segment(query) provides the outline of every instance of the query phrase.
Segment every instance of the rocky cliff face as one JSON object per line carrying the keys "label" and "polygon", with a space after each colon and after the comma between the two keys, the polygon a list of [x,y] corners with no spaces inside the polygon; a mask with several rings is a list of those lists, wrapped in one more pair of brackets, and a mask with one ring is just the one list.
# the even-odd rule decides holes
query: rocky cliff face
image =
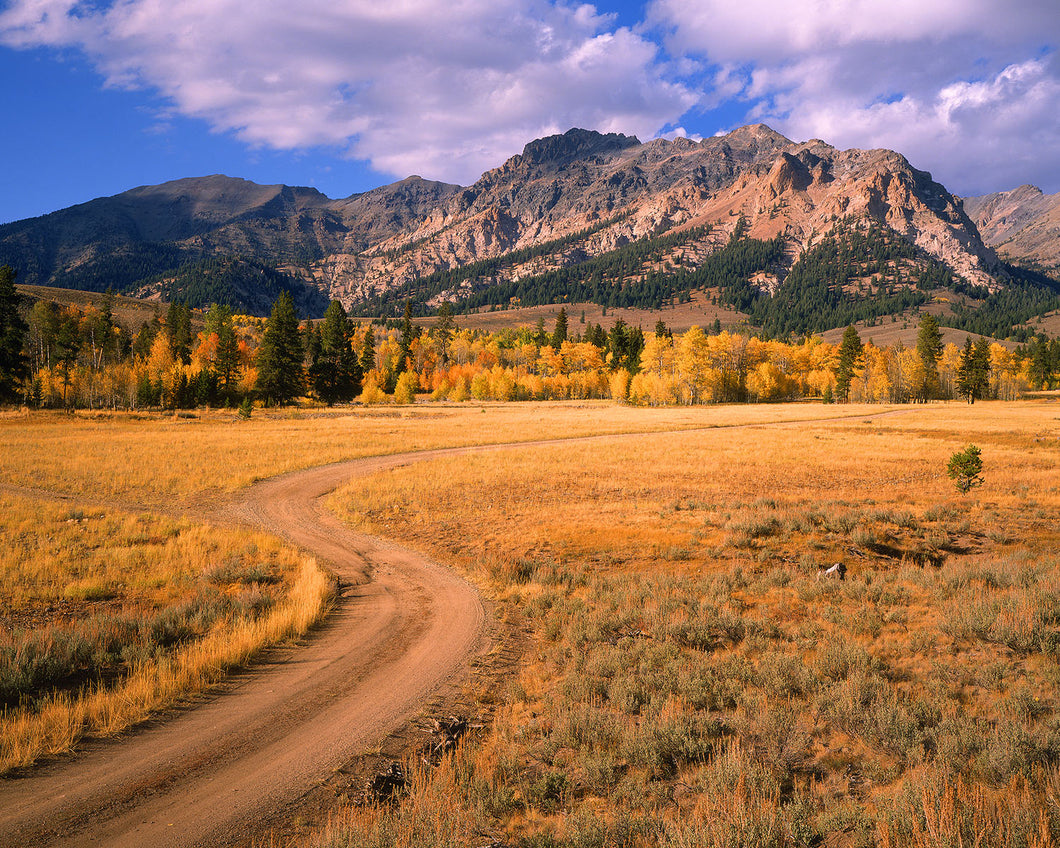
{"label": "rocky cliff face", "polygon": [[582,231],[613,218],[614,223],[595,233],[582,248],[591,256],[662,230],[710,223],[721,237],[729,234],[741,216],[748,222],[750,235],[762,238],[782,235],[791,242],[790,262],[816,243],[841,219],[870,220],[887,226],[972,283],[995,289],[1000,285],[1000,264],[994,252],[984,245],[961,205],[939,184],[892,150],[840,151],[819,140],[796,144],[761,124],[697,143],[682,139],[641,144],[630,137],[575,131],[530,143],[524,151],[432,211],[422,222],[366,251],[333,255],[318,267],[318,279],[350,304],[381,290],[444,269]]}
{"label": "rocky cliff face", "polygon": [[1060,194],[1046,195],[1038,187],[1025,185],[1009,191],[964,199],[964,209],[977,225],[985,243],[1014,260],[1031,262],[1052,269],[1060,268]]}
{"label": "rocky cliff face", "polygon": [[742,219],[753,237],[784,236],[788,265],[840,223],[873,222],[890,228],[970,282],[996,289],[1005,278],[995,252],[985,245],[959,201],[898,153],[884,150],[837,150],[819,139],[797,144],[761,124],[696,143],[687,139],[640,141],[632,137],[577,129],[536,141],[468,188],[413,178],[341,200],[331,200],[312,189],[258,185],[221,176],[185,180],[137,189],[32,220],[0,226],[0,260],[20,268],[20,282],[49,284],[86,277],[96,279],[121,267],[117,288],[128,287],[139,268],[155,273],[190,259],[233,255],[276,267],[353,309],[361,300],[431,273],[567,237],[561,248],[535,256],[533,267],[511,266],[504,273],[519,275],[600,254],[654,234],[710,224],[711,235],[690,248],[693,261],[723,242]]}

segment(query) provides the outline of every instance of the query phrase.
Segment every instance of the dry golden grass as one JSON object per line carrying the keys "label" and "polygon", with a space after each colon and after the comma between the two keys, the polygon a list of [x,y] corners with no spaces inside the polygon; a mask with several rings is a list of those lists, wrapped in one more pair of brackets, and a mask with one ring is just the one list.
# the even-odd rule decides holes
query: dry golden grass
{"label": "dry golden grass", "polygon": [[[12,489],[0,495],[0,698],[7,708],[0,729],[0,772],[24,766],[42,756],[68,749],[82,733],[110,734],[216,680],[220,673],[289,632],[300,632],[323,610],[323,576],[301,568],[294,552],[266,536],[200,527],[188,521],[122,511],[114,505],[171,506],[175,500],[194,503],[284,471],[357,456],[481,442],[702,426],[701,411],[672,410],[661,414],[603,404],[529,406],[421,406],[412,409],[258,413],[247,423],[223,411],[191,417],[118,415],[14,414],[0,417],[0,475]],[[794,406],[765,413],[748,408],[710,417],[712,422],[820,415],[820,408]],[[56,502],[19,495],[17,486],[75,495],[72,501]]]}
{"label": "dry golden grass", "polygon": [[[320,845],[445,844],[435,833],[451,827],[519,846],[644,845],[912,845],[1046,845],[1060,838],[1060,405],[1040,403],[917,406],[886,417],[719,429],[446,458],[357,481],[334,496],[332,506],[349,520],[457,563],[491,586],[502,608],[523,614],[537,637],[492,726],[436,774],[418,775],[410,804],[395,811],[348,813]],[[947,458],[970,442],[983,449],[985,484],[960,497],[945,473]],[[839,560],[850,568],[847,581],[818,580],[818,571]],[[721,409],[704,411],[701,422],[736,423]],[[422,799],[445,798],[436,811]]]}
{"label": "dry golden grass", "polygon": [[285,599],[261,618],[219,622],[207,635],[153,661],[139,663],[115,685],[95,688],[72,695],[63,692],[48,696],[32,708],[6,711],[0,719],[0,775],[32,764],[44,756],[53,756],[71,750],[84,734],[110,736],[120,732],[180,700],[217,682],[228,670],[245,664],[264,648],[304,632],[321,618],[330,589],[328,579],[312,560],[304,560]]}
{"label": "dry golden grass", "polygon": [[[468,405],[420,404],[411,407],[268,412],[257,409],[250,421],[240,421],[234,412],[222,411],[162,416],[116,413],[35,413],[0,416],[0,480],[6,483],[68,493],[91,499],[128,501],[151,505],[171,504],[174,498],[187,499],[234,491],[259,479],[302,468],[358,457],[432,448],[614,433],[660,431],[754,421],[801,420],[839,414],[857,414],[857,410],[810,405],[642,410],[605,402],[522,404],[485,403]],[[865,407],[867,413],[879,413],[884,407]]]}
{"label": "dry golden grass", "polygon": [[7,494],[0,496],[0,697],[0,774],[70,749],[83,734],[111,735],[215,681],[229,668],[240,665],[264,647],[306,630],[323,613],[328,591],[327,578],[317,566],[277,540],[264,534],[204,527],[182,520],[110,510],[80,508]]}

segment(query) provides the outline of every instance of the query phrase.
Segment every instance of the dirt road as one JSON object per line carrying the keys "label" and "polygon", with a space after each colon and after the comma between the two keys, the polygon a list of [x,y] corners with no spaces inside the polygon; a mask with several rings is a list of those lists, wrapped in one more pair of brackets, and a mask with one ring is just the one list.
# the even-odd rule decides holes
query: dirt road
{"label": "dirt road", "polygon": [[465,671],[469,656],[484,646],[484,607],[475,589],[448,570],[410,551],[349,530],[322,509],[320,498],[351,477],[410,461],[409,456],[356,461],[292,474],[253,486],[221,518],[243,520],[284,536],[319,557],[340,579],[340,597],[327,622],[305,645],[274,651],[266,662],[236,676],[206,702],[149,725],[117,743],[88,743],[77,757],[44,766],[27,777],[0,781],[0,846],[106,846],[113,848],[222,845],[243,841],[310,788],[417,714],[432,695]]}
{"label": "dirt road", "polygon": [[[485,612],[477,591],[449,570],[395,544],[351,531],[323,509],[320,499],[352,477],[447,455],[652,436],[642,433],[455,448],[357,460],[290,474],[254,485],[214,517],[222,523],[249,523],[286,538],[315,555],[339,577],[341,590],[333,613],[305,645],[272,651],[265,662],[234,676],[201,704],[142,727],[119,742],[88,742],[77,756],[41,767],[25,778],[0,780],[0,848],[51,846],[107,846],[113,848],[221,846],[239,843],[279,822],[289,806],[347,762],[366,751],[418,714],[430,697],[462,676],[473,653],[485,648]],[[800,426],[800,422],[765,422],[725,426]]]}

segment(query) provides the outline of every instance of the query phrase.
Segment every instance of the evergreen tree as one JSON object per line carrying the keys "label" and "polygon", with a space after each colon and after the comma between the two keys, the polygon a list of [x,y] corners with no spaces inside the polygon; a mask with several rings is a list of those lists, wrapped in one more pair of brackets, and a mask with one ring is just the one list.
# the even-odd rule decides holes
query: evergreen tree
{"label": "evergreen tree", "polygon": [[973,345],[971,338],[967,337],[959,361],[956,380],[958,394],[966,398],[970,404],[976,400],[985,397],[989,389],[990,367],[990,341],[982,337]]}
{"label": "evergreen tree", "polygon": [[438,321],[431,333],[439,361],[444,367],[448,362],[449,348],[453,335],[458,328],[453,317],[451,304],[447,301],[438,308]]}
{"label": "evergreen tree", "polygon": [[267,405],[286,405],[304,393],[304,382],[302,340],[291,294],[285,291],[280,294],[273,306],[257,354],[258,374],[256,388]]}
{"label": "evergreen tree", "polygon": [[537,321],[533,338],[534,343],[540,348],[546,344],[547,340],[547,335],[544,328],[544,317],[539,317]]}
{"label": "evergreen tree", "polygon": [[66,310],[60,316],[57,331],[54,341],[53,361],[63,375],[63,405],[67,405],[71,369],[77,364],[81,351],[81,339],[78,315],[75,311]]}
{"label": "evergreen tree", "polygon": [[977,398],[987,397],[990,387],[991,359],[991,344],[989,339],[982,337],[976,341],[973,348],[972,359],[973,364],[972,369],[973,377],[971,386],[973,395],[969,402]]}
{"label": "evergreen tree", "polygon": [[184,364],[189,364],[191,360],[191,345],[192,341],[191,322],[191,311],[187,305],[179,302],[172,302],[167,310],[166,321],[166,330],[169,337],[170,347],[175,358]]}
{"label": "evergreen tree", "polygon": [[943,345],[941,333],[937,319],[929,313],[924,313],[919,325],[916,350],[923,368],[921,383],[917,388],[916,395],[921,402],[938,397],[940,390],[940,379],[938,369],[938,362],[941,357]]}
{"label": "evergreen tree", "polygon": [[321,370],[323,366],[321,359],[322,346],[320,325],[307,322],[303,340],[305,369],[309,387],[319,396],[317,385],[321,378]]}
{"label": "evergreen tree", "polygon": [[368,374],[375,366],[375,345],[374,332],[370,323],[366,329],[363,347],[359,359],[360,368],[362,376]]}
{"label": "evergreen tree", "polygon": [[226,394],[231,392],[232,386],[240,365],[239,346],[233,322],[231,308],[226,305],[212,304],[206,315],[206,331],[208,335],[217,334],[217,343],[214,369],[218,382],[218,387]]}
{"label": "evergreen tree", "polygon": [[608,347],[611,358],[610,365],[613,371],[623,367],[632,374],[636,374],[640,369],[640,357],[644,347],[644,338],[643,333],[639,327],[631,327],[621,318],[617,318],[608,336]]}
{"label": "evergreen tree", "polygon": [[969,404],[974,403],[975,398],[974,387],[974,348],[972,340],[969,335],[961,352],[956,378],[956,387],[959,395],[967,398]]}
{"label": "evergreen tree", "polygon": [[314,390],[320,399],[329,405],[350,400],[359,392],[361,379],[360,366],[351,346],[352,327],[344,309],[339,301],[332,301],[325,314],[324,321],[315,334],[316,343],[319,353],[310,373]]}
{"label": "evergreen tree", "polygon": [[1026,353],[1030,361],[1029,376],[1032,387],[1039,389],[1050,389],[1053,373],[1052,359],[1049,340],[1043,333],[1039,333],[1027,346]]}
{"label": "evergreen tree", "polygon": [[112,316],[115,297],[113,290],[108,289],[104,294],[100,303],[100,313],[89,329],[93,353],[92,367],[97,370],[101,369],[104,364],[117,361],[121,354],[121,342],[122,336],[121,329]]}
{"label": "evergreen tree", "polygon": [[395,371],[395,378],[406,370],[408,361],[411,351],[412,342],[418,337],[420,328],[413,324],[412,317],[411,299],[406,299],[402,323],[402,333],[399,351],[399,357]]}
{"label": "evergreen tree", "polygon": [[849,397],[850,386],[856,370],[862,358],[863,352],[863,344],[854,326],[850,324],[845,331],[838,352],[838,361],[834,371],[836,382],[836,392],[841,400],[845,402]]}
{"label": "evergreen tree", "polygon": [[554,350],[558,351],[564,342],[567,341],[568,333],[568,321],[565,307],[562,306],[557,316],[554,330],[551,341],[551,346]]}
{"label": "evergreen tree", "polygon": [[135,357],[141,359],[146,359],[150,354],[156,335],[162,329],[162,324],[160,316],[157,311],[151,321],[144,324],[137,333],[132,344],[132,352]]}
{"label": "evergreen tree", "polygon": [[19,387],[28,374],[28,363],[24,354],[24,346],[28,327],[19,313],[19,296],[15,287],[15,272],[10,265],[0,266],[0,402],[12,401],[18,397]]}

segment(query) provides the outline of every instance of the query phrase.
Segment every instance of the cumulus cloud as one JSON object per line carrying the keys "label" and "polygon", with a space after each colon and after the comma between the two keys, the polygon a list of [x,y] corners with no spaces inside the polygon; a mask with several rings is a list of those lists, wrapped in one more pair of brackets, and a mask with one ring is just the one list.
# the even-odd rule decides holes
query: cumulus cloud
{"label": "cumulus cloud", "polygon": [[591,5],[568,6],[543,0],[457,0],[446,5],[427,0],[303,0],[298,5],[279,0],[125,0],[101,3],[72,0],[14,0],[0,14],[0,42],[13,47],[58,47],[84,50],[111,85],[156,90],[181,114],[205,120],[216,131],[233,132],[248,144],[287,149],[333,145],[395,177],[415,173],[466,184],[537,136],[579,126],[651,136],[680,117],[697,99],[683,83],[665,79],[656,44],[627,28],[616,28]]}
{"label": "cumulus cloud", "polygon": [[1053,191],[1060,190],[1060,71],[1054,54],[1060,47],[1060,5],[1053,0],[772,0],[653,0],[648,18],[663,31],[670,51],[698,58],[714,67],[714,105],[721,95],[745,103],[747,119],[763,120],[794,139],[821,138],[840,147],[889,147],[905,153],[916,166],[930,170],[953,190],[968,194],[1012,187],[1022,182],[1036,182]]}

